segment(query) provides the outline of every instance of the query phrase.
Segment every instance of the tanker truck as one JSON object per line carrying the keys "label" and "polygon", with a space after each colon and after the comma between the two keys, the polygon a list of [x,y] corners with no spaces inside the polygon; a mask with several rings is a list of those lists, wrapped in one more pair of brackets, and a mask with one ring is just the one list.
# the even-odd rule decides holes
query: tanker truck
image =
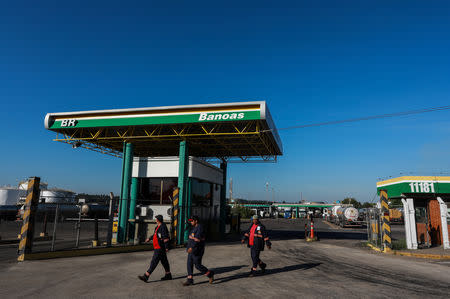
{"label": "tanker truck", "polygon": [[334,220],[336,224],[342,226],[340,227],[353,226],[362,226],[362,222],[358,220],[359,214],[357,209],[353,207],[340,207],[336,209],[336,216]]}
{"label": "tanker truck", "polygon": [[338,219],[337,212],[338,209],[342,207],[340,205],[338,206],[334,206],[332,207],[330,215],[328,221],[335,223],[338,223]]}

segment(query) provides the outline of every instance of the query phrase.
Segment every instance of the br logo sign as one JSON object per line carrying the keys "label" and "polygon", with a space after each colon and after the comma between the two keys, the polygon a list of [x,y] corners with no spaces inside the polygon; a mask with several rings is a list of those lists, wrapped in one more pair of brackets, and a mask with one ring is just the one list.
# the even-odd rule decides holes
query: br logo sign
{"label": "br logo sign", "polygon": [[61,121],[61,127],[72,127],[76,126],[76,125],[78,121],[75,119],[65,119]]}

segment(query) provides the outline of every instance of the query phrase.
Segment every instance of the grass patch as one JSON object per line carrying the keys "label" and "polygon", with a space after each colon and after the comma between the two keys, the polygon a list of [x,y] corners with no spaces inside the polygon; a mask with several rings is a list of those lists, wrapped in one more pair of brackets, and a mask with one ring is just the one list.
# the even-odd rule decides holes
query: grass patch
{"label": "grass patch", "polygon": [[395,250],[402,250],[407,249],[406,239],[401,239],[397,240],[393,240],[392,243],[392,249]]}

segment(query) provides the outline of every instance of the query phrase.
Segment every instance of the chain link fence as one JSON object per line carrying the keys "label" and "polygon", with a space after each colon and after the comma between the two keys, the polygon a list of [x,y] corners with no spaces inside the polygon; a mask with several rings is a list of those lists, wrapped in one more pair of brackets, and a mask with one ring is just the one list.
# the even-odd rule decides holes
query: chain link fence
{"label": "chain link fence", "polygon": [[43,205],[39,207],[35,222],[34,235],[34,240],[32,252],[41,252],[82,248],[87,248],[100,245],[106,245],[108,234],[108,215],[102,212],[102,215],[93,213],[87,213],[83,210],[87,205],[78,205],[50,204],[52,205]]}
{"label": "chain link fence", "polygon": [[[106,245],[108,238],[112,233],[108,234],[109,218],[109,207],[106,206],[94,205],[43,204],[39,204],[35,216],[33,231],[33,240],[32,253],[83,248]],[[19,244],[21,231],[23,223],[23,209],[18,209],[15,217],[0,217],[0,245],[12,247]]]}
{"label": "chain link fence", "polygon": [[381,248],[382,244],[382,223],[380,210],[375,208],[369,208],[366,212],[366,219],[367,227],[368,241],[377,247]]}

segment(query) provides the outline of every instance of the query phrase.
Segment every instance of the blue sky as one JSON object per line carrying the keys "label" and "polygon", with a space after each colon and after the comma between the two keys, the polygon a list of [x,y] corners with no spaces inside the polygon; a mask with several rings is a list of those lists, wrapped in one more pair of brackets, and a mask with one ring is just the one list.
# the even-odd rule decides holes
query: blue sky
{"label": "blue sky", "polygon": [[[450,9],[448,1],[398,1],[394,3],[387,1],[232,1],[170,1],[158,2],[80,1],[76,3],[37,1],[5,1],[0,4],[0,122],[2,146],[0,150],[0,185],[11,184],[29,176],[40,176],[51,185],[87,193],[105,193],[119,190],[121,160],[84,150],[73,150],[68,146],[52,141],[53,134],[45,130],[43,122],[46,113],[68,111],[227,102],[266,99],[278,128],[311,123],[448,105],[450,92]],[[351,195],[361,201],[373,200],[377,178],[395,177],[401,173],[428,174],[450,173],[449,111],[428,114],[285,131],[280,132],[285,152],[276,164],[231,164],[228,175],[234,179],[234,195],[251,199],[266,199],[264,184],[268,181],[276,200],[298,201],[301,193],[306,200],[335,201]]]}

